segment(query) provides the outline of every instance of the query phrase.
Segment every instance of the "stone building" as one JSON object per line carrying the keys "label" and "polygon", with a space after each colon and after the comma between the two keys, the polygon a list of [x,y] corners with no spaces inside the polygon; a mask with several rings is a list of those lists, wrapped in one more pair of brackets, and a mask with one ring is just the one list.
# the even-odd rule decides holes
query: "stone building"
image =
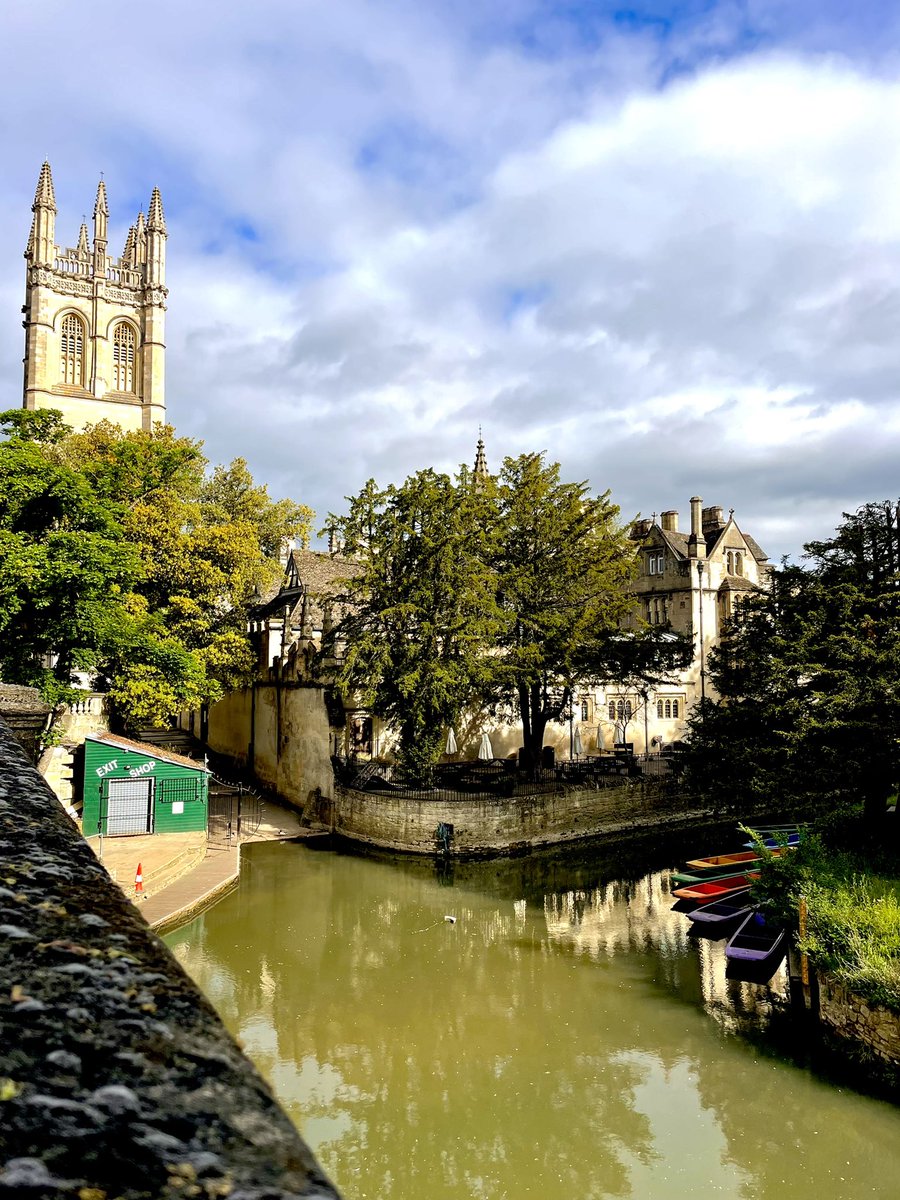
{"label": "stone building", "polygon": [[155,422],[165,422],[164,366],[165,354],[164,331],[166,306],[165,263],[167,232],[159,189],[153,189],[146,219],[141,212],[129,230],[121,258],[108,254],[108,205],[104,182],[99,183],[93,213],[93,237],[89,239],[87,223],[82,222],[75,247],[60,247],[55,242],[56,203],[50,164],[43,163],[32,208],[34,215],[26,249],[25,340],[23,408],[31,410],[52,408],[62,410],[64,422],[78,429],[106,418],[126,430],[150,430]]}
{"label": "stone building", "polygon": [[696,495],[690,502],[690,532],[679,531],[679,513],[672,509],[636,523],[631,534],[638,547],[639,565],[634,587],[636,606],[633,622],[665,627],[692,637],[695,648],[693,662],[670,683],[643,691],[625,691],[612,685],[581,696],[576,707],[585,727],[581,741],[607,750],[618,742],[632,743],[638,752],[662,748],[683,736],[685,717],[702,697],[716,698],[706,670],[708,653],[717,643],[724,626],[746,594],[767,585],[771,568],[766,555],[754,538],[740,529],[731,510],[726,518],[721,506],[705,507]]}

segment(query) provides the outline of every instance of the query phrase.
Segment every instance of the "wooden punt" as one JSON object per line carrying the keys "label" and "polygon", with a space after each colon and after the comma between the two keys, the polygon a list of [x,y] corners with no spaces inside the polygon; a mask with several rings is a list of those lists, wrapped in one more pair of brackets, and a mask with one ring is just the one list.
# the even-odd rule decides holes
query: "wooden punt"
{"label": "wooden punt", "polygon": [[726,959],[730,962],[750,963],[755,967],[775,970],[788,949],[788,935],[785,926],[768,923],[763,913],[757,911],[749,914],[729,941],[726,947]]}
{"label": "wooden punt", "polygon": [[672,895],[679,899],[714,900],[723,898],[748,887],[758,878],[758,873],[747,873],[714,880],[707,880],[687,884],[683,887],[673,890]]}
{"label": "wooden punt", "polygon": [[690,920],[703,925],[724,925],[737,920],[743,921],[753,909],[753,905],[750,899],[750,888],[745,888],[734,892],[722,899],[699,905],[687,915]]}

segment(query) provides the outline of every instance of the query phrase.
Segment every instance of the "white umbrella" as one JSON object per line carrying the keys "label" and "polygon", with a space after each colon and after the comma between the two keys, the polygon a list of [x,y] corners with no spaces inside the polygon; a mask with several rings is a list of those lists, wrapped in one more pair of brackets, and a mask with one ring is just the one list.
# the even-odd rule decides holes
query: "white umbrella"
{"label": "white umbrella", "polygon": [[448,732],[445,751],[448,756],[457,753],[458,747],[453,728],[451,727]]}
{"label": "white umbrella", "polygon": [[574,736],[574,753],[577,758],[584,754],[580,728],[581,727],[577,727]]}
{"label": "white umbrella", "polygon": [[482,760],[490,760],[494,758],[491,742],[488,734],[485,731],[482,736],[481,742],[478,753],[478,758]]}

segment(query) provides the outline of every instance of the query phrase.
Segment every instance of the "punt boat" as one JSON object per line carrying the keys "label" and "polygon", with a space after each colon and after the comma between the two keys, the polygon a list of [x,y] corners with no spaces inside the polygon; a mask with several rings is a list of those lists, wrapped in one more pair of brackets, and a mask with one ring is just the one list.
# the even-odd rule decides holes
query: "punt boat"
{"label": "punt boat", "polygon": [[747,963],[759,968],[770,968],[773,973],[788,949],[788,930],[782,925],[769,923],[763,913],[756,911],[748,915],[727,943],[726,950],[726,959],[730,962]]}
{"label": "punt boat", "polygon": [[750,889],[746,888],[732,893],[724,898],[700,905],[687,914],[690,920],[703,925],[724,925],[739,920],[743,921],[754,909],[750,899]]}
{"label": "punt boat", "polygon": [[738,891],[748,888],[757,877],[759,873],[747,873],[714,880],[705,880],[701,882],[688,883],[677,889],[673,890],[672,895],[679,899],[713,900],[722,899]]}

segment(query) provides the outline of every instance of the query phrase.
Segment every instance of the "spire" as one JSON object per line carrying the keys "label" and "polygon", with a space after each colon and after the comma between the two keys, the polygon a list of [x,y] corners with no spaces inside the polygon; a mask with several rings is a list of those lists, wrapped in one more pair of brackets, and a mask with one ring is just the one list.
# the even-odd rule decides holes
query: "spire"
{"label": "spire", "polygon": [[135,250],[136,238],[135,225],[130,225],[122,255],[122,260],[125,265],[133,265],[135,260]]}
{"label": "spire", "polygon": [[479,425],[479,434],[473,471],[473,475],[476,481],[483,481],[488,477],[489,473],[487,465],[484,443],[481,434],[481,428]]}
{"label": "spire", "polygon": [[45,160],[41,169],[34,199],[33,211],[39,207],[47,208],[55,212],[57,211],[51,170],[49,161]]}
{"label": "spire", "polygon": [[34,251],[35,239],[35,233],[36,217],[33,216],[25,253],[25,257],[31,257]]}
{"label": "spire", "polygon": [[53,266],[56,254],[55,235],[56,204],[52,176],[49,162],[45,160],[41,169],[32,208],[34,214],[33,233],[29,239],[28,258],[33,265]]}
{"label": "spire", "polygon": [[100,214],[108,218],[109,211],[104,180],[101,178],[98,186],[94,209],[94,216],[95,218]]}
{"label": "spire", "polygon": [[148,211],[147,230],[166,234],[167,232],[160,191],[158,187],[154,187],[152,193]]}
{"label": "spire", "polygon": [[77,250],[79,254],[87,255],[89,253],[88,232],[86,221],[84,219],[81,224],[79,234],[77,246]]}

